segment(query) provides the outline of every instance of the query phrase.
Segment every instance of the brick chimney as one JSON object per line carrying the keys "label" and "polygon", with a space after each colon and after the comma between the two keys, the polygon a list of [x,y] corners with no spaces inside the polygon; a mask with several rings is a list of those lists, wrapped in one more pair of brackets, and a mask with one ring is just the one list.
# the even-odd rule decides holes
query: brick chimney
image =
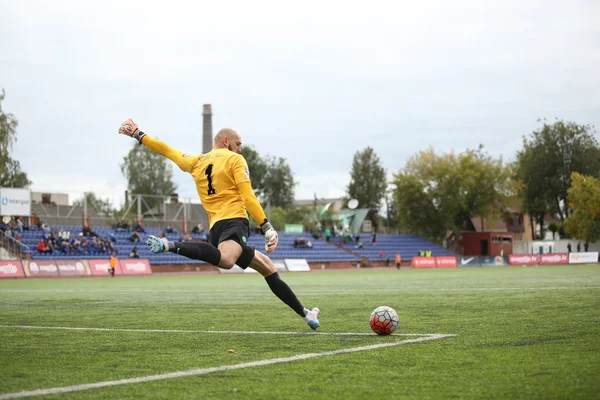
{"label": "brick chimney", "polygon": [[212,117],[212,109],[211,104],[204,104],[203,107],[203,142],[202,140],[203,145],[202,152],[206,153],[212,150],[213,146],[213,140]]}

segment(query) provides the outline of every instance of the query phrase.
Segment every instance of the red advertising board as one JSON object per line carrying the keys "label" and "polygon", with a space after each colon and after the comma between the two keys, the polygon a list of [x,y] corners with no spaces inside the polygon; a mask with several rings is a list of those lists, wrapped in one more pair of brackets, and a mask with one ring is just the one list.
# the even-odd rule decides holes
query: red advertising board
{"label": "red advertising board", "polygon": [[40,260],[37,259],[33,260],[24,260],[22,261],[25,274],[28,277],[48,277],[59,276],[58,269],[55,260]]}
{"label": "red advertising board", "polygon": [[537,254],[511,254],[513,255],[509,255],[509,264],[514,265],[535,265],[539,263],[539,255]]}
{"label": "red advertising board", "polygon": [[147,259],[124,259],[120,260],[120,264],[123,275],[132,275],[151,274],[152,272],[149,263]]}
{"label": "red advertising board", "polygon": [[457,266],[457,260],[455,256],[437,256],[435,257],[436,267],[439,268],[456,268]]}
{"label": "red advertising board", "polygon": [[411,263],[412,267],[417,268],[435,268],[436,266],[436,262],[434,257],[413,257]]}
{"label": "red advertising board", "polygon": [[25,276],[23,268],[21,261],[15,260],[0,260],[0,279],[9,278],[24,278]]}
{"label": "red advertising board", "polygon": [[56,260],[57,269],[60,276],[87,276],[91,274],[85,260],[72,260],[69,259],[65,260]]}
{"label": "red advertising board", "polygon": [[[89,265],[92,275],[97,276],[104,276],[102,275],[108,276],[109,274],[108,270],[110,266],[108,259],[94,259],[89,261]],[[115,268],[115,275],[123,275],[121,268],[118,262]]]}
{"label": "red advertising board", "polygon": [[554,253],[552,254],[541,254],[539,263],[542,264],[568,264],[569,262],[569,253]]}

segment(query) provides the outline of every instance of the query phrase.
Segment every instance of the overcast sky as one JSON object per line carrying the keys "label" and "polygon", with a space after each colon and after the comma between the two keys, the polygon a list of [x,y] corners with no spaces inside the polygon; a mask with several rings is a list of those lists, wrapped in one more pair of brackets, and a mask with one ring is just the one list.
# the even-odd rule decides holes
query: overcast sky
{"label": "overcast sky", "polygon": [[[212,103],[214,132],[227,125],[241,132],[243,143],[252,145],[262,154],[287,158],[297,181],[296,198],[335,197],[345,194],[354,153],[371,145],[390,174],[402,168],[410,156],[431,145],[438,153],[474,148],[482,142],[491,154],[511,161],[522,145],[522,137],[540,126],[538,118],[559,118],[600,127],[600,0],[494,1],[371,1],[269,1],[35,1],[0,0],[0,85],[7,92],[2,108],[19,119],[18,141],[12,153],[33,182],[32,190],[69,193],[73,199],[88,190],[121,203],[126,185],[119,166],[134,141],[116,134],[121,121],[131,116],[144,131],[187,153],[202,152],[202,104]],[[180,197],[197,199],[192,178],[175,167],[174,174]]]}

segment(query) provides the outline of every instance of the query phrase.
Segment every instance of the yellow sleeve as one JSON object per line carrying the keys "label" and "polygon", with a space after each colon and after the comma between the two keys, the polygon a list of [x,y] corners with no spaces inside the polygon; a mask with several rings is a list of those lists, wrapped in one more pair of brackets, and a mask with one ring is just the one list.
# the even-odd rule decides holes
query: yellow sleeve
{"label": "yellow sleeve", "polygon": [[153,138],[146,134],[142,139],[142,143],[151,150],[167,158],[176,163],[181,170],[185,172],[191,172],[193,166],[197,160],[197,157],[183,153],[173,148],[161,141]]}
{"label": "yellow sleeve", "polygon": [[246,208],[255,221],[262,225],[267,219],[262,207],[259,202],[254,193],[249,180],[242,182],[238,183],[238,187],[242,196],[245,208]]}
{"label": "yellow sleeve", "polygon": [[233,174],[236,185],[238,185],[243,182],[250,182],[249,171],[246,160],[243,156],[239,155],[240,156],[235,156],[233,163]]}

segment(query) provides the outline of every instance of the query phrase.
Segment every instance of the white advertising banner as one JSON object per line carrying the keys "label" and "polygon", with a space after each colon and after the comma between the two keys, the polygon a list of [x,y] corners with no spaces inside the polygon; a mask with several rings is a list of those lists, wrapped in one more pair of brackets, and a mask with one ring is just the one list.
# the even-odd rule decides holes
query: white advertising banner
{"label": "white advertising banner", "polygon": [[31,215],[31,189],[0,188],[0,216],[27,216]]}
{"label": "white advertising banner", "polygon": [[569,253],[569,264],[586,263],[594,263],[598,262],[598,252],[586,252],[582,253],[580,252],[578,253]]}
{"label": "white advertising banner", "polygon": [[306,259],[285,259],[285,263],[288,270],[289,271],[310,271],[310,267]]}

